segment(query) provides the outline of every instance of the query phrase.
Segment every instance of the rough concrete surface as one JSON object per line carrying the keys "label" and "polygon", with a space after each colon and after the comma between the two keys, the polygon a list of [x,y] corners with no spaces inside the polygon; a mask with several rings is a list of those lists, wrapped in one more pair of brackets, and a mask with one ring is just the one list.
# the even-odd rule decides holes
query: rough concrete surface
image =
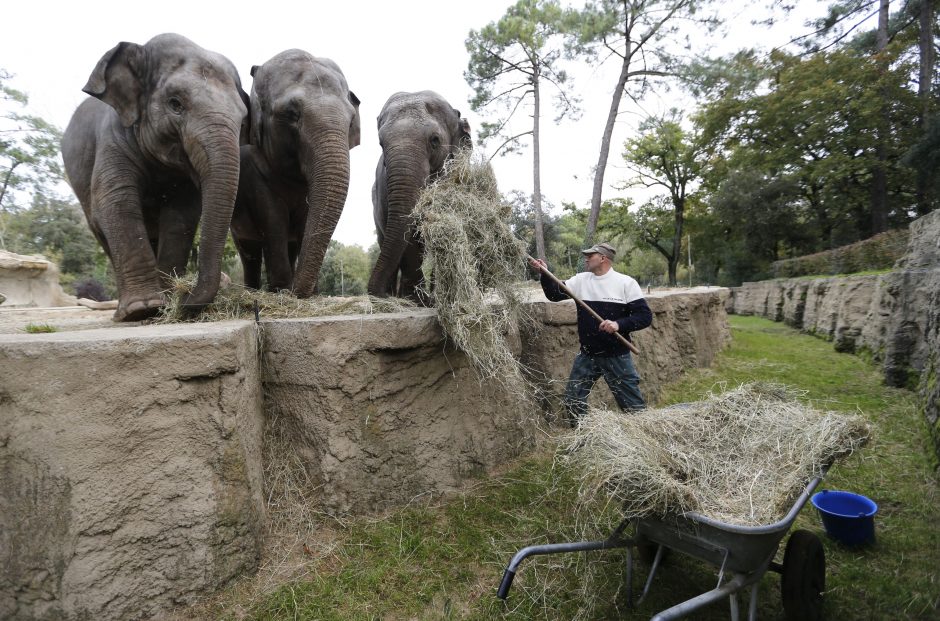
{"label": "rough concrete surface", "polygon": [[0,334],[0,619],[139,619],[218,588],[257,564],[263,515],[260,462],[262,422],[254,327],[242,322],[210,325],[183,325],[142,328],[126,327],[45,334]]}
{"label": "rough concrete surface", "polygon": [[[362,514],[401,505],[424,493],[450,491],[527,450],[549,417],[540,405],[491,382],[481,382],[463,354],[446,344],[432,310],[396,314],[253,322],[128,326],[111,323],[109,311],[33,310],[61,332],[29,335],[22,330],[30,315],[0,312],[0,619],[144,619],[213,591],[256,566],[264,518],[262,470],[276,457],[297,456],[317,484],[323,512]],[[725,312],[727,289],[701,289],[648,296],[655,317],[653,327],[636,335],[643,391],[654,400],[662,385],[694,367],[707,366],[729,338]],[[570,302],[533,304],[543,327],[509,339],[515,354],[543,376],[542,387],[548,396],[560,393],[577,348],[574,304]],[[609,390],[600,381],[593,398],[610,402]],[[278,445],[263,447],[262,437],[278,437]]]}

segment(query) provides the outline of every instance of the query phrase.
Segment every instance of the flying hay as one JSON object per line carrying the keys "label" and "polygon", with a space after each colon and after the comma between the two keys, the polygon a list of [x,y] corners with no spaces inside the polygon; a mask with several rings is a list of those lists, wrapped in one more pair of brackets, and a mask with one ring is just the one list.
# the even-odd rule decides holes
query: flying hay
{"label": "flying hay", "polygon": [[592,409],[571,434],[561,457],[581,479],[581,497],[585,504],[612,499],[623,506],[624,517],[665,516],[693,511],[727,523],[752,526],[773,523],[784,517],[808,482],[836,459],[847,456],[868,442],[870,429],[860,417],[819,411],[797,400],[802,394],[783,385],[752,383],[722,394],[711,394],[699,402],[628,414]]}
{"label": "flying hay", "polygon": [[508,224],[511,212],[498,189],[497,182],[490,166],[464,149],[448,163],[441,177],[422,191],[413,214],[425,248],[425,259],[431,267],[433,291],[429,292],[433,297],[439,321],[445,333],[469,358],[483,379],[494,379],[512,384],[523,379],[522,370],[510,349],[506,336],[517,333],[521,321],[526,320],[518,291],[520,282],[525,278],[525,245],[515,238]]}

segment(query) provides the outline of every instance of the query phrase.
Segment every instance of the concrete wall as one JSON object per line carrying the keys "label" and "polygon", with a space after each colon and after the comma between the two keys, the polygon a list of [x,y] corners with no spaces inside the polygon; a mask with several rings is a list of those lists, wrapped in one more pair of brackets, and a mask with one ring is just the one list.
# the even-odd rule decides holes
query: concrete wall
{"label": "concrete wall", "polygon": [[933,434],[938,457],[940,453],[940,385],[937,378],[940,370],[940,211],[936,211],[911,223],[908,251],[891,272],[877,275],[802,279],[779,279],[745,284],[733,290],[727,306],[729,312],[745,315],[758,315],[789,324],[832,341],[837,350],[847,352],[868,350],[882,366],[886,383],[893,386],[917,387],[921,395],[924,412]]}
{"label": "concrete wall", "polygon": [[[297,457],[319,487],[318,500],[323,511],[357,514],[404,504],[420,493],[449,491],[532,447],[536,432],[551,417],[527,397],[479,380],[462,353],[445,344],[433,311],[312,319],[202,324],[89,327],[85,309],[75,331],[30,335],[14,329],[0,336],[0,619],[144,619],[218,589],[238,575],[256,568],[265,518],[263,470],[272,458]],[[636,335],[643,389],[651,398],[688,368],[707,366],[729,338],[724,307],[727,290],[703,290],[648,298],[656,318],[653,327]],[[574,304],[541,302],[532,305],[543,326],[512,339],[515,353],[542,376],[544,394],[560,393],[577,346]],[[263,452],[265,434],[280,437],[276,456]],[[593,398],[610,400],[601,382]]]}

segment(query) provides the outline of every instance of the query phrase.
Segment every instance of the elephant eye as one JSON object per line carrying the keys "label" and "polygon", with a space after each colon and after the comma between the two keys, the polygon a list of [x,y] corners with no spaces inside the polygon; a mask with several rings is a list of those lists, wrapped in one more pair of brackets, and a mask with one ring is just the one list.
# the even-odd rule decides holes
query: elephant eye
{"label": "elephant eye", "polygon": [[167,102],[170,110],[175,114],[181,114],[183,110],[183,105],[181,100],[177,97],[170,97]]}
{"label": "elephant eye", "polygon": [[430,137],[430,144],[433,149],[439,149],[441,145],[441,138],[435,134]]}

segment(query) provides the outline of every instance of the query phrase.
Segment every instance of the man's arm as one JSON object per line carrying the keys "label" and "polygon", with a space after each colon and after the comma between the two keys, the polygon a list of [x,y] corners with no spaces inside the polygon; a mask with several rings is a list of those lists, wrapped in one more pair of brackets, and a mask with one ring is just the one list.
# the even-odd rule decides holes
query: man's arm
{"label": "man's arm", "polygon": [[563,292],[557,282],[547,276],[544,270],[547,270],[547,265],[544,260],[537,259],[530,261],[530,265],[534,270],[538,270],[540,274],[540,283],[547,300],[555,302],[568,299],[568,295]]}
{"label": "man's arm", "polygon": [[644,298],[640,298],[631,302],[626,305],[626,316],[615,320],[619,327],[619,332],[625,334],[643,329],[651,325],[653,317],[651,310]]}

